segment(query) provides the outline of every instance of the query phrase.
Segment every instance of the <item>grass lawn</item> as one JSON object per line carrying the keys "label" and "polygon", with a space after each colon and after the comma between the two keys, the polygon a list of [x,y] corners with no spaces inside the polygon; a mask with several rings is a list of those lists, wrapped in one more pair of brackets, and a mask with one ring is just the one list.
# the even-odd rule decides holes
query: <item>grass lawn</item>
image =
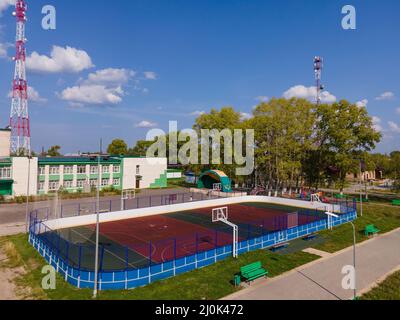
{"label": "grass lawn", "polygon": [[[365,227],[369,224],[373,224],[383,233],[385,233],[395,229],[400,228],[400,208],[388,205],[384,205],[377,203],[369,203],[363,205],[364,209],[363,217],[359,216],[355,223],[356,227],[356,236],[357,244],[368,239],[364,234]],[[325,242],[314,246],[314,248],[320,250],[332,253],[347,248],[353,244],[353,233],[351,224],[347,224],[338,227],[331,231],[327,231],[321,232],[321,236],[325,238]]]}
{"label": "grass lawn", "polygon": [[[257,261],[261,261],[264,267],[270,272],[270,276],[274,277],[292,269],[317,259],[318,257],[307,253],[299,252],[286,255],[275,254],[265,250],[260,250],[240,256],[238,260],[228,259],[211,266],[191,272],[169,279],[154,283],[148,286],[128,291],[113,291],[101,292],[99,299],[114,299],[167,300],[200,300],[205,299],[209,300],[218,299],[235,292],[237,290],[231,283],[234,274],[238,272],[241,266]],[[7,266],[12,267],[24,266],[28,272],[16,280],[23,293],[23,288],[31,288],[25,298],[67,300],[90,299],[92,295],[91,290],[79,290],[66,283],[58,275],[57,282],[57,289],[53,291],[42,291],[41,286],[42,277],[41,270],[46,263],[44,259],[28,244],[26,235],[17,235],[0,239],[0,243],[11,258]]]}
{"label": "grass lawn", "polygon": [[400,300],[400,271],[395,273],[389,277],[375,288],[366,294],[361,297],[361,300]]}

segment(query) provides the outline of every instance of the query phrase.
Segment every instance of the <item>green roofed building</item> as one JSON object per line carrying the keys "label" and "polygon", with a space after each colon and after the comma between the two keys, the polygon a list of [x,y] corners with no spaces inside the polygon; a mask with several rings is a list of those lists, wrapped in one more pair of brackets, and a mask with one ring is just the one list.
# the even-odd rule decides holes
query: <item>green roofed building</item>
{"label": "green roofed building", "polygon": [[88,192],[100,182],[101,188],[108,188],[112,186],[116,189],[132,189],[161,188],[166,187],[167,163],[167,158],[112,157],[101,156],[99,167],[97,156],[84,156],[80,157],[45,157],[28,159],[27,157],[0,157],[0,196],[27,196],[28,182],[30,180],[29,195],[36,195],[46,194],[61,190],[72,192]]}

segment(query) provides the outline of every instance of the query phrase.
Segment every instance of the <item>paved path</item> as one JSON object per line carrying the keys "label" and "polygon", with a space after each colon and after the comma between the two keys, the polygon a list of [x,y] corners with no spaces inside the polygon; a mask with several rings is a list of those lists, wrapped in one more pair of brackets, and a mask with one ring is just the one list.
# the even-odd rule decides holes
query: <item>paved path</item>
{"label": "paved path", "polygon": [[[339,300],[352,298],[353,292],[342,288],[342,282],[343,276],[341,272],[344,265],[352,265],[352,248],[348,248],[331,256],[318,260],[276,278],[272,279],[263,280],[243,290],[225,298],[227,300]],[[362,243],[357,246],[357,286],[359,290],[359,294],[369,290],[378,281],[395,270],[400,266],[400,229]]]}

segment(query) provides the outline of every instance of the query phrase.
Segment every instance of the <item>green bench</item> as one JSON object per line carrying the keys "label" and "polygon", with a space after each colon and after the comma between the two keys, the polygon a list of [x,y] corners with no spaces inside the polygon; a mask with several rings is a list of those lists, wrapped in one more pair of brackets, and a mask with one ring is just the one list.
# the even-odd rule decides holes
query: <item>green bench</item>
{"label": "green bench", "polygon": [[240,276],[248,282],[250,282],[262,277],[264,277],[268,275],[268,271],[263,268],[261,263],[260,261],[241,267],[240,270]]}
{"label": "green bench", "polygon": [[392,203],[393,206],[400,206],[400,200],[393,200]]}
{"label": "green bench", "polygon": [[371,224],[372,225],[367,225],[365,229],[365,236],[369,237],[371,235],[375,235],[379,233],[381,231],[375,227],[375,226]]}

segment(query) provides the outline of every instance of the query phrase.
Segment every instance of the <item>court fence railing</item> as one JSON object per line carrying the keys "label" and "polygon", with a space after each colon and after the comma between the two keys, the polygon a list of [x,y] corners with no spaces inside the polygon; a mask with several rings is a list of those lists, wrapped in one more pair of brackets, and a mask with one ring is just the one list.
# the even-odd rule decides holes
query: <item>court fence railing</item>
{"label": "court fence railing", "polygon": [[[143,268],[150,268],[156,265],[172,262],[190,256],[198,255],[202,253],[228,246],[232,244],[232,229],[226,226],[214,230],[210,229],[203,232],[197,232],[189,235],[156,241],[151,241],[140,243],[133,243],[128,246],[100,243],[99,264],[99,272],[126,272]],[[71,229],[54,231],[47,227],[45,219],[39,217],[50,215],[50,208],[33,210],[30,214],[29,233],[30,241],[40,242],[55,257],[74,270],[91,273],[94,269],[95,244],[93,238],[94,230],[85,229],[92,233],[85,236]],[[277,216],[255,221],[238,223],[240,241],[249,241],[259,238],[267,237],[273,234],[285,232],[297,228],[322,223],[327,225],[327,215],[317,209],[299,209],[298,211],[290,213],[284,216]],[[332,211],[342,217],[357,212],[357,205],[355,201],[351,207],[348,203],[343,202]]]}

